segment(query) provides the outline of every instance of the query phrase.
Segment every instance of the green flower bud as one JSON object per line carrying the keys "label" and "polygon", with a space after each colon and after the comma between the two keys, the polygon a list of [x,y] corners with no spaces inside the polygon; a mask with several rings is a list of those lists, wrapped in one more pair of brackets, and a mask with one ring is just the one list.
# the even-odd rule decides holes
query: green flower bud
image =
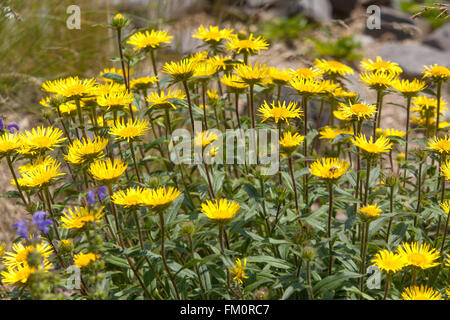
{"label": "green flower bud", "polygon": [[301,258],[305,260],[306,261],[313,261],[317,256],[317,251],[314,247],[308,246],[306,246],[302,249],[301,254]]}
{"label": "green flower bud", "polygon": [[180,228],[181,226],[180,232],[182,236],[187,236],[192,234],[195,232],[195,228],[194,224],[190,221],[186,221],[188,222],[183,222],[180,224]]}
{"label": "green flower bud", "polygon": [[258,288],[253,294],[253,298],[256,300],[269,300],[270,296],[270,290],[266,287],[260,287],[262,288]]}
{"label": "green flower bud", "polygon": [[37,268],[41,265],[42,260],[42,256],[40,252],[36,250],[34,250],[30,252],[27,257],[27,262],[30,267]]}

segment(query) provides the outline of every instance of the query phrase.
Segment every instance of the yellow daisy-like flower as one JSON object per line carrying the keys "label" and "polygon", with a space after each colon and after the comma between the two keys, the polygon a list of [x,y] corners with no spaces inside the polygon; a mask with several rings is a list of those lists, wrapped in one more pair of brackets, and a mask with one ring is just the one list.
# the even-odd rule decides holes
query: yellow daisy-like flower
{"label": "yellow daisy-like flower", "polygon": [[331,144],[338,135],[342,134],[346,134],[353,135],[354,133],[352,128],[336,128],[328,127],[328,126],[321,129],[319,139],[329,139]]}
{"label": "yellow daisy-like flower", "polygon": [[113,182],[117,179],[124,173],[128,166],[127,164],[123,162],[119,159],[115,159],[112,161],[108,158],[106,161],[98,160],[90,164],[89,169],[90,174],[92,175],[94,179],[103,182],[104,184],[108,184]]}
{"label": "yellow daisy-like flower", "polygon": [[[448,216],[450,213],[450,200],[447,200],[445,201],[440,204],[440,206]],[[450,256],[448,255],[447,259],[449,264],[450,264]]]}
{"label": "yellow daisy-like flower", "polygon": [[[25,284],[28,280],[31,274],[36,273],[36,268],[25,265],[20,265],[14,268],[8,268],[4,271],[1,272],[2,279],[2,283],[9,285],[19,283]],[[46,272],[50,271],[52,264],[48,261],[44,261],[44,266],[41,265],[37,268]]]}
{"label": "yellow daisy-like flower", "polygon": [[429,139],[428,142],[429,147],[425,148],[441,154],[442,156],[446,156],[450,155],[450,136],[442,137],[443,138],[438,137],[434,137]]}
{"label": "yellow daisy-like flower", "polygon": [[96,84],[95,79],[86,79],[82,80],[77,77],[70,77],[62,79],[58,79],[53,81],[46,81],[42,86],[42,90],[48,92],[60,95],[67,98],[72,98],[79,99],[86,96],[90,95],[92,90]]}
{"label": "yellow daisy-like flower", "polygon": [[347,173],[350,165],[347,161],[343,159],[333,158],[321,158],[312,163],[309,170],[311,174],[320,178],[331,181],[339,179],[343,174]]}
{"label": "yellow daisy-like flower", "polygon": [[231,36],[234,30],[232,29],[221,29],[220,30],[218,26],[210,26],[209,28],[205,28],[202,24],[198,29],[196,33],[191,37],[195,38],[200,39],[206,42],[207,43],[214,45],[218,45],[222,40],[229,39]]}
{"label": "yellow daisy-like flower", "polygon": [[435,65],[428,66],[424,66],[425,70],[421,72],[423,73],[423,78],[430,78],[435,81],[447,81],[450,77],[450,71],[447,67]]}
{"label": "yellow daisy-like flower", "polygon": [[411,81],[407,80],[404,80],[396,79],[391,84],[394,89],[402,93],[403,95],[408,96],[416,95],[419,92],[426,88],[426,83],[422,81],[415,79]]}
{"label": "yellow daisy-like flower", "polygon": [[450,159],[441,165],[440,169],[441,171],[441,175],[444,176],[446,180],[450,180]]}
{"label": "yellow daisy-like flower", "polygon": [[232,276],[233,276],[233,280],[239,282],[237,283],[243,284],[243,279],[247,279],[249,277],[245,275],[245,270],[247,262],[247,260],[245,258],[241,261],[238,257],[236,260],[236,262],[229,271]]}
{"label": "yellow daisy-like flower", "polygon": [[365,135],[361,134],[359,135],[361,136],[355,137],[352,141],[356,147],[360,148],[361,150],[367,154],[372,155],[376,155],[384,152],[388,152],[392,147],[393,143],[388,139],[384,136],[379,137],[379,138],[374,141],[372,136],[368,141]]}
{"label": "yellow daisy-like flower", "polygon": [[15,133],[14,134],[8,133],[10,132],[5,132],[4,134],[0,136],[0,158],[7,156],[10,156],[16,153],[17,151],[21,146],[22,145],[21,140],[19,135]]}
{"label": "yellow daisy-like flower", "polygon": [[248,84],[243,81],[243,79],[233,74],[229,74],[231,75],[225,75],[221,78],[221,82],[225,84],[231,92],[241,92],[248,88]]}
{"label": "yellow daisy-like flower", "polygon": [[311,79],[317,79],[315,80],[321,79],[322,75],[324,72],[323,70],[316,68],[298,68],[300,69],[292,70],[291,72],[292,76],[300,78]]}
{"label": "yellow daisy-like flower", "polygon": [[137,189],[132,188],[128,188],[126,191],[120,190],[114,193],[112,197],[111,196],[111,201],[116,204],[123,206],[126,208],[135,208],[139,206],[144,206],[144,198],[148,190],[140,187],[135,188]]}
{"label": "yellow daisy-like flower", "polygon": [[292,134],[290,131],[286,131],[288,132],[284,132],[282,138],[278,141],[281,146],[282,150],[288,154],[292,153],[300,144],[304,142],[305,137],[300,135],[297,133]]}
{"label": "yellow daisy-like flower", "polygon": [[390,129],[386,129],[384,130],[380,128],[377,128],[376,131],[377,133],[381,133],[383,135],[387,137],[401,137],[405,136],[405,132],[401,131],[402,130]]}
{"label": "yellow daisy-like flower", "polygon": [[202,52],[197,52],[191,55],[189,58],[194,64],[203,63],[207,61],[209,53],[207,50],[203,50]]}
{"label": "yellow daisy-like flower", "polygon": [[277,68],[273,67],[269,67],[269,76],[274,83],[279,86],[284,85],[289,82],[289,81],[292,77],[292,70],[285,70],[284,68],[281,70]]}
{"label": "yellow daisy-like flower", "polygon": [[332,95],[333,97],[335,90],[336,90],[339,88],[340,84],[330,80],[324,80],[322,81],[323,89],[323,94],[328,95]]}
{"label": "yellow daisy-like flower", "polygon": [[297,77],[292,79],[289,82],[291,87],[297,91],[300,95],[311,95],[324,93],[324,85],[323,81],[310,78],[301,78]]}
{"label": "yellow daisy-like flower", "polygon": [[237,65],[235,68],[236,74],[241,78],[243,82],[247,83],[248,85],[252,85],[261,84],[264,79],[268,76],[269,68],[264,64],[262,65],[257,62],[252,66],[250,62],[248,65],[242,64]]}
{"label": "yellow daisy-like flower", "polygon": [[38,153],[43,153],[47,151],[52,150],[56,147],[60,147],[62,145],[60,143],[66,140],[68,138],[63,137],[63,132],[59,128],[49,127],[45,127],[41,126],[43,127],[32,128],[31,132],[27,130],[19,137],[25,148]]}
{"label": "yellow daisy-like flower", "polygon": [[256,38],[253,37],[253,34],[250,34],[248,39],[239,39],[238,35],[232,35],[228,40],[227,45],[227,49],[236,53],[237,54],[241,53],[245,55],[255,55],[257,51],[258,55],[261,50],[267,50],[269,45],[265,39],[261,35]]}
{"label": "yellow daisy-like flower", "polygon": [[403,300],[441,300],[442,295],[437,291],[432,288],[429,288],[426,286],[421,285],[420,287],[416,286],[413,286],[406,288],[402,295]]}
{"label": "yellow daisy-like flower", "polygon": [[104,206],[96,210],[89,208],[91,207],[74,207],[73,210],[69,208],[68,211],[63,212],[63,214],[61,218],[62,228],[67,229],[82,229],[85,225],[89,223],[101,221],[105,213],[103,212]]}
{"label": "yellow daisy-like flower", "polygon": [[205,62],[203,63],[198,63],[195,67],[193,77],[194,77],[200,80],[206,80],[208,79],[215,74],[218,70],[216,65],[211,63]]}
{"label": "yellow daisy-like flower", "polygon": [[217,137],[213,131],[203,131],[201,132],[200,132],[195,136],[194,143],[195,146],[202,146],[203,148],[207,146],[217,139]]}
{"label": "yellow daisy-like flower", "polygon": [[339,76],[344,76],[348,74],[352,74],[355,72],[352,68],[337,61],[327,61],[323,59],[322,60],[318,59],[317,58],[314,62],[315,66],[322,71],[330,76],[334,77]]}
{"label": "yellow daisy-like flower", "polygon": [[208,88],[207,93],[207,95],[210,100],[216,100],[220,97],[219,96],[217,92],[217,90],[209,90]]}
{"label": "yellow daisy-like flower", "polygon": [[212,201],[208,200],[204,203],[201,204],[201,212],[205,214],[209,218],[218,223],[225,223],[234,217],[240,208],[239,204],[233,201],[222,198],[221,199]]}
{"label": "yellow daisy-like flower", "polygon": [[381,71],[377,71],[375,72],[367,72],[360,74],[360,76],[361,80],[375,90],[382,90],[386,89],[391,86],[394,80],[395,80],[396,74],[394,73],[385,72]]}
{"label": "yellow daisy-like flower", "polygon": [[77,139],[69,146],[67,155],[65,155],[65,159],[69,162],[73,164],[80,164],[98,159],[104,156],[103,150],[105,149],[108,144],[108,139],[101,137],[96,137],[92,141],[90,137],[86,139],[84,138],[81,140]]}
{"label": "yellow daisy-like flower", "polygon": [[74,265],[78,267],[79,268],[83,268],[87,266],[92,262],[98,260],[100,257],[100,255],[92,253],[88,253],[84,254],[85,253],[79,253],[74,256]]}
{"label": "yellow daisy-like flower", "polygon": [[110,127],[109,134],[117,137],[116,139],[126,140],[128,142],[136,140],[137,138],[146,134],[149,130],[148,121],[144,120],[135,119],[134,122],[132,119],[128,119],[128,123],[127,121],[126,125],[123,119],[117,122],[111,129]]}
{"label": "yellow daisy-like flower", "polygon": [[25,164],[18,167],[18,172],[21,173],[25,172],[30,171],[37,168],[41,166],[46,166],[54,164],[56,161],[56,160],[49,156],[45,157],[46,158],[39,157],[34,161]]}
{"label": "yellow daisy-like flower", "polygon": [[144,205],[149,207],[152,209],[164,209],[182,193],[179,190],[173,187],[160,187],[156,189],[147,189],[144,195],[143,194],[143,199]]}
{"label": "yellow daisy-like flower", "polygon": [[403,256],[392,252],[386,249],[379,251],[371,261],[373,263],[381,270],[387,273],[395,273],[399,271],[404,267],[405,267],[407,263]]}
{"label": "yellow daisy-like flower", "polygon": [[395,74],[399,74],[403,72],[403,70],[399,67],[398,63],[387,61],[383,61],[381,57],[377,56],[375,61],[374,61],[370,59],[366,59],[364,58],[361,62],[361,67],[370,72],[377,72],[377,71],[394,73]]}
{"label": "yellow daisy-like flower", "polygon": [[170,41],[173,37],[167,35],[168,31],[158,31],[152,30],[149,32],[148,30],[144,32],[138,32],[132,35],[127,42],[127,44],[133,45],[135,50],[140,51],[143,49],[155,49],[159,48],[162,44],[166,43],[170,43]]}
{"label": "yellow daisy-like flower", "polygon": [[303,113],[301,109],[297,107],[297,102],[289,102],[287,106],[284,100],[282,104],[280,101],[275,102],[274,100],[270,105],[264,100],[264,104],[257,110],[262,114],[259,115],[263,118],[262,122],[263,122],[269,119],[274,121],[277,124],[280,120],[284,121],[288,124],[289,119],[300,118]]}
{"label": "yellow daisy-like flower", "polygon": [[28,257],[30,253],[35,252],[39,252],[45,262],[49,258],[53,251],[49,244],[41,242],[36,245],[37,246],[31,245],[25,245],[22,243],[14,243],[12,247],[12,251],[7,252],[5,253],[2,261],[5,266],[9,268],[16,268],[22,265],[28,265]]}
{"label": "yellow daisy-like flower", "polygon": [[398,253],[404,257],[409,265],[425,269],[433,267],[439,265],[439,262],[434,261],[440,258],[440,254],[434,248],[430,248],[429,244],[419,244],[418,242],[408,243],[403,242],[401,246],[398,247]]}
{"label": "yellow daisy-like flower", "polygon": [[[38,166],[31,170],[22,173],[22,177],[18,179],[19,185],[28,188],[43,188],[48,186],[52,184],[61,176],[66,175],[66,173],[59,171],[60,163],[56,161],[52,162],[54,163],[49,163]],[[10,182],[15,185],[14,179]]]}
{"label": "yellow daisy-like flower", "polygon": [[146,90],[158,81],[158,77],[156,76],[151,77],[145,76],[147,77],[142,77],[130,80],[130,89],[137,91]]}
{"label": "yellow daisy-like flower", "polygon": [[228,71],[232,69],[233,67],[241,62],[235,60],[230,56],[225,56],[217,55],[207,59],[207,62],[211,64],[215,65],[219,72],[220,71]]}
{"label": "yellow daisy-like flower", "polygon": [[376,106],[374,105],[369,105],[361,103],[356,103],[354,104],[350,103],[349,105],[343,104],[345,103],[340,103],[338,109],[341,113],[344,118],[348,120],[350,119],[355,120],[359,120],[364,119],[366,120],[374,116],[376,112]]}
{"label": "yellow daisy-like flower", "polygon": [[198,63],[190,59],[186,58],[178,62],[167,62],[163,68],[163,72],[171,75],[173,81],[177,82],[182,81],[186,81],[193,76],[197,64]]}
{"label": "yellow daisy-like flower", "polygon": [[347,91],[339,87],[335,90],[333,92],[333,96],[337,98],[355,98],[358,94],[355,92]]}
{"label": "yellow daisy-like flower", "polygon": [[123,110],[123,107],[128,105],[131,104],[134,98],[133,93],[125,91],[111,91],[113,92],[108,92],[108,93],[97,96],[97,101],[98,105],[102,106],[107,108],[107,110],[112,109],[116,109]]}
{"label": "yellow daisy-like flower", "polygon": [[127,91],[125,84],[113,82],[109,82],[111,83],[100,84],[96,85],[91,91],[93,95],[99,96],[106,95],[110,94],[114,92],[123,93]]}
{"label": "yellow daisy-like flower", "polygon": [[381,213],[381,209],[376,205],[378,204],[375,204],[371,205],[367,205],[363,207],[360,208],[360,212],[362,217],[369,220],[377,218]]}
{"label": "yellow daisy-like flower", "polygon": [[[425,97],[427,96],[417,96],[419,97],[414,97],[412,101],[416,108],[411,109],[414,111],[425,113],[427,110],[431,109],[436,109],[437,107],[437,99],[431,98]],[[441,111],[444,111],[443,107],[447,104],[444,100],[441,99],[440,104]],[[433,111],[436,112],[435,110]]]}
{"label": "yellow daisy-like flower", "polygon": [[[67,114],[67,115],[74,114],[74,113],[77,109],[76,103],[72,102],[73,101],[68,101],[58,106],[59,109],[62,115]],[[80,101],[80,106],[82,109],[84,105],[84,101]]]}
{"label": "yellow daisy-like flower", "polygon": [[169,89],[166,94],[163,90],[159,95],[157,92],[151,92],[149,96],[145,98],[150,104],[150,108],[162,108],[171,106],[175,109],[177,108],[176,107],[173,102],[170,101],[170,99],[185,99],[185,94],[180,90],[175,90],[171,91],[171,89]]}

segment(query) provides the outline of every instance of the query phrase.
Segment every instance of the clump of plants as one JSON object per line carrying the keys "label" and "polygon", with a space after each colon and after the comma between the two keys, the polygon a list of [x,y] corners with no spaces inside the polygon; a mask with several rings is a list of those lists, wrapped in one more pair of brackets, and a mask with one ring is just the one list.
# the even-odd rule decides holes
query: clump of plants
{"label": "clump of plants", "polygon": [[[1,246],[1,297],[11,299],[318,299],[444,299],[449,297],[449,251],[448,230],[450,207],[447,191],[450,174],[450,140],[441,93],[450,78],[450,70],[444,66],[425,66],[422,79],[402,80],[402,69],[396,62],[362,59],[360,81],[376,93],[376,101],[365,101],[344,87],[343,80],[356,71],[337,60],[316,59],[312,66],[286,70],[259,63],[258,54],[270,46],[262,36],[238,36],[233,29],[200,26],[192,36],[203,41],[202,51],[159,66],[160,49],[174,38],[165,30],[129,31],[129,18],[117,13],[105,27],[112,29],[119,54],[117,65],[100,68],[97,77],[87,79],[74,76],[45,80],[42,85],[43,97],[40,104],[48,124],[33,128],[22,128],[5,120],[0,120],[0,157],[9,169],[12,190],[2,195],[20,206],[24,218],[14,224],[18,236],[12,245]],[[405,102],[397,106],[407,117],[401,128],[385,128],[382,110],[389,100],[389,94],[400,95]],[[327,125],[320,128],[311,121],[312,101],[317,101]],[[281,88],[290,88],[297,94],[281,100]],[[255,92],[264,92],[268,98],[260,104],[254,101]],[[151,75],[142,71],[143,60],[151,62]],[[249,107],[242,113],[243,101]]]}

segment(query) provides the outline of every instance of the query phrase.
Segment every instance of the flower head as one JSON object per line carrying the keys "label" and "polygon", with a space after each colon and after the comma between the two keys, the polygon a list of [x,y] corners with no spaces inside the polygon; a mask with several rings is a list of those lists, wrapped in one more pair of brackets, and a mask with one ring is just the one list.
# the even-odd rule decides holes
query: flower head
{"label": "flower head", "polygon": [[301,118],[302,112],[300,108],[297,108],[297,102],[289,102],[287,106],[285,101],[278,101],[276,102],[274,101],[269,105],[265,100],[264,103],[258,110],[261,114],[262,119],[263,117],[262,123],[263,122],[269,119],[277,123],[281,120],[286,122],[287,125],[289,119]]}
{"label": "flower head", "polygon": [[394,89],[402,93],[403,95],[407,96],[411,96],[418,95],[416,94],[426,88],[426,83],[422,81],[415,79],[411,81],[407,80],[404,80],[396,79],[391,84]]}
{"label": "flower head", "polygon": [[441,300],[441,294],[437,291],[432,288],[429,288],[426,286],[421,285],[420,287],[418,286],[413,286],[406,288],[402,295],[403,300]]}
{"label": "flower head", "polygon": [[372,220],[376,218],[380,215],[381,211],[381,209],[375,204],[373,205],[367,205],[363,207],[360,208],[360,215],[363,220]]}
{"label": "flower head", "polygon": [[202,40],[212,45],[216,45],[220,44],[223,40],[228,39],[230,38],[233,32],[233,29],[221,29],[220,30],[218,26],[211,26],[206,28],[202,25],[201,25],[193,36],[193,38],[201,39]]}
{"label": "flower head", "polygon": [[321,158],[312,163],[309,170],[311,174],[318,177],[328,181],[332,182],[338,179],[343,175],[348,172],[349,167],[349,163],[345,159],[331,158]]}
{"label": "flower head", "polygon": [[379,251],[371,261],[373,263],[381,270],[387,273],[395,273],[401,270],[407,263],[403,256],[392,252],[386,249]]}
{"label": "flower head", "polygon": [[116,123],[116,125],[109,129],[109,133],[112,135],[118,137],[115,139],[125,140],[128,142],[133,141],[142,136],[146,134],[149,130],[148,121],[144,120],[135,119],[134,122],[132,119],[128,119],[128,121],[126,124],[123,120]]}
{"label": "flower head", "polygon": [[442,156],[446,156],[450,155],[450,136],[448,136],[440,138],[435,136],[435,137],[429,139],[428,141],[428,145],[430,145],[426,148],[429,149],[434,152],[441,154]]}
{"label": "flower head", "polygon": [[162,210],[166,208],[173,201],[178,198],[181,193],[179,190],[173,187],[160,187],[156,189],[147,189],[143,195],[143,199],[144,205],[150,207],[150,209]]}
{"label": "flower head", "polygon": [[337,61],[329,61],[317,59],[314,62],[315,66],[322,71],[332,77],[340,76],[344,76],[348,74],[353,74],[354,72],[352,68]]}
{"label": "flower head", "polygon": [[100,181],[105,184],[110,184],[116,180],[124,173],[128,166],[127,164],[123,162],[119,159],[114,159],[112,162],[109,158],[105,161],[101,160],[97,160],[90,164],[89,169],[90,174],[92,175],[94,179]]}
{"label": "flower head", "polygon": [[[65,175],[67,174],[60,171],[60,162],[55,161],[51,163],[45,163],[30,170],[22,173],[22,177],[18,180],[19,186],[27,188],[39,188],[39,189],[47,187],[52,184],[61,176]],[[13,180],[11,184],[16,184]]]}
{"label": "flower head", "polygon": [[205,214],[208,218],[212,219],[215,223],[223,224],[227,222],[234,217],[240,208],[239,204],[233,201],[222,198],[221,199],[212,201],[208,200],[204,203],[201,204],[201,212]]}
{"label": "flower head", "polygon": [[310,78],[305,78],[295,77],[289,81],[291,87],[297,91],[300,95],[315,95],[319,94],[324,93],[324,85],[323,81]]}
{"label": "flower head", "polygon": [[194,146],[202,146],[203,148],[207,146],[217,139],[217,138],[216,134],[212,131],[202,131],[197,134],[194,139]]}
{"label": "flower head", "polygon": [[174,82],[185,81],[191,78],[194,74],[197,63],[190,59],[186,58],[178,62],[168,62],[164,65],[163,70],[164,73],[170,74]]}
{"label": "flower head", "polygon": [[12,134],[8,132],[6,132],[1,135],[0,136],[0,158],[13,155],[21,145],[20,136],[17,134]]}
{"label": "flower head", "polygon": [[450,77],[450,71],[447,67],[435,65],[428,66],[424,66],[425,70],[421,72],[423,73],[423,78],[430,78],[434,81],[447,81]]}
{"label": "flower head", "polygon": [[337,137],[342,134],[353,135],[353,129],[351,128],[336,128],[328,127],[328,126],[321,129],[319,139],[326,139],[330,140],[330,143],[332,143],[336,137]]}
{"label": "flower head", "polygon": [[135,189],[133,188],[129,188],[125,191],[119,190],[112,195],[111,200],[115,204],[123,206],[126,208],[135,208],[139,206],[144,206],[144,198],[146,195],[147,189],[139,187]]}
{"label": "flower head", "polygon": [[324,72],[323,70],[316,68],[299,68],[301,69],[292,70],[291,72],[293,77],[309,79],[317,79],[315,80],[321,79],[322,75]]}
{"label": "flower head", "polygon": [[235,70],[237,74],[242,80],[245,84],[252,85],[261,84],[264,79],[268,76],[268,70],[269,70],[265,64],[262,65],[257,62],[252,66],[250,62],[248,65],[240,64],[235,67]]}
{"label": "flower head", "polygon": [[401,246],[398,247],[398,253],[403,256],[406,260],[408,265],[414,266],[423,269],[427,269],[439,265],[439,262],[435,262],[435,260],[439,259],[440,255],[434,248],[430,248],[429,244],[420,244],[417,242],[411,243],[407,243],[403,242]]}
{"label": "flower head", "polygon": [[84,254],[85,253],[79,253],[74,256],[74,265],[78,267],[79,268],[83,268],[87,266],[92,262],[95,261],[100,258],[100,255],[92,253],[88,253]]}
{"label": "flower head", "polygon": [[150,87],[157,82],[158,82],[158,77],[156,76],[151,77],[145,76],[146,77],[135,78],[137,79],[132,79],[130,82],[130,89],[131,89],[138,92],[139,91],[148,89]]}
{"label": "flower head", "polygon": [[30,131],[26,130],[21,136],[20,138],[25,148],[35,152],[42,153],[51,150],[62,145],[60,143],[66,140],[66,138],[61,136],[63,136],[63,132],[59,128],[49,127],[41,127],[34,128]]}
{"label": "flower head", "polygon": [[49,226],[53,224],[52,220],[48,219],[44,219],[47,214],[47,212],[43,211],[35,211],[32,218],[32,224],[36,226],[38,230],[42,231],[45,235],[50,229],[50,227]]}
{"label": "flower head", "polygon": [[383,136],[380,137],[374,141],[372,136],[368,141],[365,135],[361,134],[359,136],[354,138],[353,142],[355,146],[359,148],[368,155],[376,155],[384,152],[388,152],[392,147],[392,143],[390,140]]}
{"label": "flower head", "polygon": [[247,87],[248,89],[248,84],[244,82],[241,78],[233,74],[229,74],[231,75],[225,75],[221,78],[221,82],[225,84],[228,88],[230,91],[238,93],[244,91]]}
{"label": "flower head", "polygon": [[53,251],[49,244],[42,242],[37,243],[39,244],[33,245],[25,245],[21,242],[19,243],[14,243],[12,247],[12,251],[6,252],[2,261],[4,265],[10,268],[15,268],[24,265],[28,266],[29,264],[28,260],[30,253],[34,252],[38,252],[46,262]]}
{"label": "flower head", "polygon": [[100,158],[104,155],[103,151],[108,144],[108,139],[100,137],[95,137],[92,141],[90,137],[89,138],[80,140],[78,139],[73,141],[71,145],[69,146],[67,155],[65,155],[65,159],[69,162],[73,164],[81,164],[86,162],[90,162]]}
{"label": "flower head", "polygon": [[382,90],[386,89],[391,86],[394,80],[395,80],[396,74],[394,73],[387,72],[381,71],[377,71],[375,72],[367,72],[360,74],[360,76],[361,80],[374,90]]}
{"label": "flower head", "polygon": [[341,113],[343,117],[347,119],[358,120],[364,119],[366,120],[372,117],[376,112],[376,106],[374,105],[368,105],[361,103],[356,103],[354,104],[350,103],[349,105],[342,103],[340,103],[338,109]]}
{"label": "flower head", "polygon": [[248,55],[254,55],[262,50],[266,50],[269,45],[263,37],[259,36],[256,38],[253,37],[253,34],[250,34],[248,39],[239,39],[238,35],[234,35],[229,38],[227,44],[227,48],[229,51],[233,51],[238,54],[243,53],[241,54]]}
{"label": "flower head", "polygon": [[173,37],[167,35],[168,31],[158,31],[152,30],[149,32],[148,30],[144,32],[138,32],[132,35],[127,42],[127,44],[133,45],[135,50],[139,51],[147,49],[155,49],[159,48],[162,44],[169,43]]}
{"label": "flower head", "polygon": [[87,96],[91,95],[91,92],[96,84],[95,79],[87,79],[81,80],[76,76],[62,79],[58,79],[53,81],[46,81],[42,86],[42,90],[48,92],[60,95],[67,98],[76,99],[80,99]]}
{"label": "flower head", "polygon": [[243,284],[243,279],[247,279],[248,277],[245,273],[246,264],[247,262],[245,258],[241,261],[238,257],[236,260],[236,262],[229,271],[232,276],[233,276],[233,280],[237,281],[238,283]]}
{"label": "flower head", "polygon": [[86,224],[98,221],[100,221],[104,215],[103,209],[104,207],[98,208],[100,209],[95,210],[89,207],[85,206],[86,207],[74,207],[73,210],[69,208],[67,211],[63,212],[63,216],[61,218],[62,228],[67,229],[79,229],[83,228]]}
{"label": "flower head", "polygon": [[156,109],[157,108],[163,108],[171,106],[174,110],[176,107],[174,104],[171,100],[172,99],[183,99],[185,98],[185,94],[183,94],[181,90],[175,90],[171,91],[169,88],[166,94],[163,90],[159,94],[156,92],[151,92],[149,96],[145,98],[150,104],[150,108]]}
{"label": "flower head", "polygon": [[281,70],[277,68],[273,67],[269,67],[269,76],[272,81],[277,85],[282,86],[280,85],[284,85],[289,82],[289,81],[292,77],[292,70],[285,70],[284,68]]}
{"label": "flower head", "polygon": [[290,131],[286,131],[288,132],[284,132],[282,137],[279,142],[280,145],[283,151],[287,153],[289,155],[304,141],[305,137],[300,135],[297,133],[292,134]]}
{"label": "flower head", "polygon": [[134,98],[133,94],[131,92],[123,91],[110,91],[112,92],[105,93],[97,96],[97,103],[102,107],[106,107],[107,110],[124,110],[123,107],[131,104]]}
{"label": "flower head", "polygon": [[364,58],[361,62],[361,67],[370,72],[378,72],[376,71],[387,72],[396,74],[400,74],[404,71],[399,67],[398,63],[387,61],[383,61],[381,57],[377,56],[375,61],[374,61],[370,59],[366,59]]}
{"label": "flower head", "polygon": [[450,180],[450,159],[443,163],[440,168],[441,174],[441,175],[445,177],[446,180]]}

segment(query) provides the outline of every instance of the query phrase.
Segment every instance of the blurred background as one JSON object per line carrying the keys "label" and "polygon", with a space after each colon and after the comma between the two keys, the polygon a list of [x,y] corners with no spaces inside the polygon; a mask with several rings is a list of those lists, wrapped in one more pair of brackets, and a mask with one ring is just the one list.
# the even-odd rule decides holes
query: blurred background
{"label": "blurred background", "polygon": [[[109,29],[98,26],[108,23],[113,15],[119,12],[126,15],[133,22],[124,32],[126,37],[138,29],[155,28],[167,30],[174,38],[171,45],[162,51],[158,50],[158,63],[179,58],[199,50],[200,41],[190,36],[201,25],[218,25],[240,31],[264,36],[271,44],[269,50],[263,51],[257,59],[263,63],[280,68],[292,68],[309,67],[316,58],[339,60],[359,70],[359,63],[362,57],[374,59],[378,55],[385,59],[397,62],[403,68],[405,77],[419,77],[424,65],[436,64],[449,66],[450,56],[450,20],[447,13],[437,8],[441,2],[448,5],[448,1],[427,0],[423,1],[393,0],[98,0],[0,0],[0,117],[8,122],[15,122],[24,130],[43,123],[42,112],[39,101],[44,96],[40,89],[42,81],[68,76],[94,77],[105,68],[120,67],[120,63],[110,60],[118,56],[115,34]],[[11,224],[20,218],[22,214],[9,199],[0,199],[0,211],[2,218],[0,225],[0,240],[9,242],[13,236]],[[406,116],[387,106],[383,110],[383,127],[402,129]],[[363,99],[370,103],[375,101],[375,94],[360,86],[358,74],[354,73],[347,84],[348,89],[359,93]],[[66,12],[69,5],[79,5],[81,12],[81,29],[67,29],[66,21],[71,14]],[[381,29],[368,29],[366,22],[373,12],[367,13],[367,8],[376,4],[381,10],[380,21]],[[3,162],[0,167],[0,193],[11,190],[9,170]],[[150,61],[141,61],[135,68],[134,76],[152,75]],[[444,100],[449,101],[448,84],[444,89]],[[424,7],[430,7],[414,20],[410,17],[422,11]],[[392,97],[390,102],[403,103],[400,97]]]}

